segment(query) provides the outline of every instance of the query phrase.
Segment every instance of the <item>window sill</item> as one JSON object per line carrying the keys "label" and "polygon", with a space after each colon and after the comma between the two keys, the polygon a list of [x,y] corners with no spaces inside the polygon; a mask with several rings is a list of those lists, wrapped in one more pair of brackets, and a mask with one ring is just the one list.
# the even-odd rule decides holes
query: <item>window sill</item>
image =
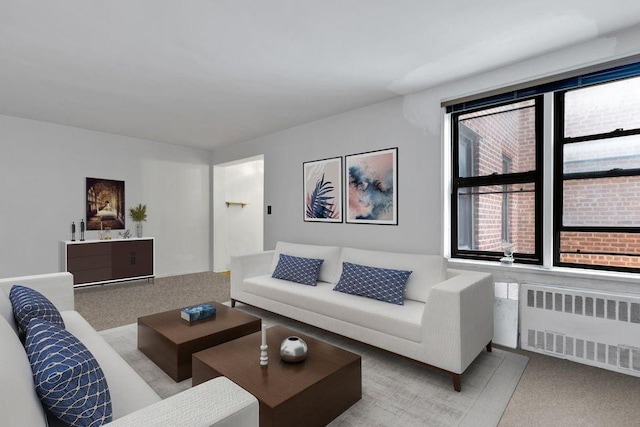
{"label": "window sill", "polygon": [[621,282],[626,283],[640,284],[640,274],[610,271],[590,270],[577,268],[555,267],[545,267],[537,265],[523,264],[519,264],[505,265],[498,262],[488,261],[449,258],[448,263],[450,267],[468,269],[477,268],[490,273],[504,275],[511,274],[536,275],[552,277],[563,277],[599,281]]}

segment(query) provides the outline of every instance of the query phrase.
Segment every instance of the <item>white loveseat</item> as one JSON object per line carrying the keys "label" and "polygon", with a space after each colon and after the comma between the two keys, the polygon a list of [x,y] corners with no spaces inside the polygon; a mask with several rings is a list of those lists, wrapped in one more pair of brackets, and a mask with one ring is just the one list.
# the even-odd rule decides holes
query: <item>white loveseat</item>
{"label": "white loveseat", "polygon": [[93,354],[103,371],[108,385],[112,402],[113,420],[109,425],[118,426],[171,426],[175,425],[230,426],[258,426],[258,403],[256,398],[226,378],[220,377],[163,400],[145,382],[89,324],[74,308],[73,276],[67,272],[50,274],[0,279],[0,377],[0,425],[29,427],[59,425],[63,423],[51,416],[47,417],[35,390],[30,365],[24,348],[18,337],[12,309],[8,296],[12,285],[18,284],[34,289],[46,296],[60,311],[67,330],[82,342]]}
{"label": "white loveseat", "polygon": [[[491,274],[448,269],[446,257],[432,255],[406,254],[357,249],[278,242],[275,250],[231,257],[231,290],[232,306],[237,301],[264,309],[392,352],[440,369],[452,375],[454,390],[461,391],[461,375],[484,348],[490,351],[493,334],[493,284]],[[412,270],[404,291],[404,306],[332,290],[341,276],[343,262],[391,269]],[[323,259],[317,286],[310,286],[271,277],[281,253],[298,257]]]}

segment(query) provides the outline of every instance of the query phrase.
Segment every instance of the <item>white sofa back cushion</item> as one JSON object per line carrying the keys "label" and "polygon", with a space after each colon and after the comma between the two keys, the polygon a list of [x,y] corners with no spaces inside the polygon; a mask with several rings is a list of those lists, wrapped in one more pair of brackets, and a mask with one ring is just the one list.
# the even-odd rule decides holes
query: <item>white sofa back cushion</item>
{"label": "white sofa back cushion", "polygon": [[446,279],[447,259],[439,255],[411,254],[375,251],[351,248],[343,248],[341,254],[334,282],[338,281],[342,272],[342,263],[347,262],[369,266],[390,269],[411,270],[412,272],[407,282],[404,293],[404,298],[426,303],[430,288]]}
{"label": "white sofa back cushion", "polygon": [[3,289],[0,289],[0,314],[14,330],[17,335],[18,331],[13,314],[13,309],[10,300],[8,296]]}
{"label": "white sofa back cushion", "polygon": [[281,253],[298,257],[309,258],[323,259],[324,261],[320,268],[319,277],[320,281],[335,283],[335,277],[341,251],[340,247],[299,244],[284,242],[277,242],[271,267],[271,274],[275,270]]}
{"label": "white sofa back cushion", "polygon": [[0,352],[0,406],[1,419],[0,424],[8,426],[47,426],[46,417],[40,399],[36,393],[30,364],[23,346],[12,327],[4,319],[0,317],[0,341],[2,345]]}

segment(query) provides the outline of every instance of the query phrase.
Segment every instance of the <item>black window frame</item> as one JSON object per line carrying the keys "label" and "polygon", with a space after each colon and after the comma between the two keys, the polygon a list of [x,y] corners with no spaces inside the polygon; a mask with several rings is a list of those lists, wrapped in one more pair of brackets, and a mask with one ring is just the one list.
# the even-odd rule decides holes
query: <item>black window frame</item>
{"label": "black window frame", "polygon": [[[503,185],[502,206],[502,212],[501,225],[502,229],[501,236],[503,241],[510,242],[512,237],[509,234],[509,230],[508,226],[510,218],[509,217],[509,207],[510,199],[508,189],[508,185]],[[511,168],[513,163],[511,158],[504,153],[502,153],[502,173],[505,174],[510,173]]]}
{"label": "black window frame", "polygon": [[[488,104],[477,107],[451,112],[452,173],[451,210],[451,257],[456,258],[498,261],[504,256],[504,252],[464,249],[458,248],[458,193],[460,189],[492,185],[503,186],[514,184],[528,184],[533,183],[535,188],[534,192],[535,236],[534,253],[514,253],[514,262],[530,264],[542,264],[543,260],[542,252],[543,202],[543,192],[544,148],[543,144],[544,108],[544,94],[526,97]],[[535,163],[536,167],[534,171],[495,174],[480,176],[460,177],[459,164],[459,116],[471,113],[526,101],[535,100],[535,132],[536,154]]]}
{"label": "black window frame", "polygon": [[[561,233],[567,232],[622,233],[640,234],[640,226],[564,226],[563,221],[564,182],[569,180],[596,179],[632,176],[640,176],[640,168],[625,169],[617,168],[606,171],[575,172],[564,174],[564,147],[569,144],[582,142],[604,140],[640,134],[640,127],[631,129],[616,129],[609,132],[585,135],[574,137],[565,137],[564,133],[565,129],[565,94],[594,84],[566,89],[554,92],[554,153],[553,236],[553,266],[625,272],[640,272],[640,268],[568,262],[560,261],[563,253],[598,255],[623,255],[640,256],[638,253],[609,252],[581,251],[561,252]],[[639,76],[632,75],[627,77],[598,82],[597,85],[604,85]]]}

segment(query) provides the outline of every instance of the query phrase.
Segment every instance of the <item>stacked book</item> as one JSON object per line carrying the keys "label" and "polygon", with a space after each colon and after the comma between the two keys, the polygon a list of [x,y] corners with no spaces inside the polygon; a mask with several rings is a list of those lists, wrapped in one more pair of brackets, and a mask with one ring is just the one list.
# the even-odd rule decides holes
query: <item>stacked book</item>
{"label": "stacked book", "polygon": [[187,307],[181,310],[181,317],[190,323],[194,322],[198,320],[215,317],[216,313],[216,309],[213,305],[204,303],[206,304],[200,304],[195,306]]}

